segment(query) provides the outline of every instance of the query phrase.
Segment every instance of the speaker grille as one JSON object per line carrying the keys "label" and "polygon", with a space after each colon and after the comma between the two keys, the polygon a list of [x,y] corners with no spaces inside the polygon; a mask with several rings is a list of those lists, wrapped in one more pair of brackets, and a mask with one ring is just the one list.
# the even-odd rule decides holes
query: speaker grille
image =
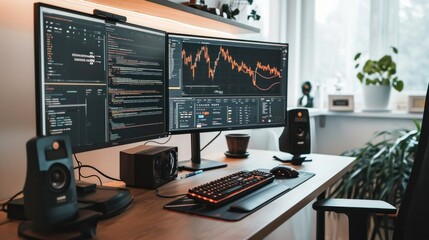
{"label": "speaker grille", "polygon": [[47,182],[50,189],[58,193],[66,191],[69,187],[71,179],[70,178],[70,174],[68,168],[64,166],[65,165],[59,163],[55,163],[48,169],[47,176]]}

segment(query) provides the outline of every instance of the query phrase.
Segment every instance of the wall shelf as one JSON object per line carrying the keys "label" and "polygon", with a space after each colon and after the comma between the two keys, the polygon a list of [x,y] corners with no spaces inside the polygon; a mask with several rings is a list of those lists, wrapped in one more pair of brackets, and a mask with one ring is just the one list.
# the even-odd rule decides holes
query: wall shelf
{"label": "wall shelf", "polygon": [[118,8],[141,13],[157,17],[168,19],[198,27],[220,31],[234,34],[247,33],[257,33],[261,32],[258,28],[228,19],[181,4],[165,0],[122,0],[120,1],[116,0],[86,0],[86,1]]}

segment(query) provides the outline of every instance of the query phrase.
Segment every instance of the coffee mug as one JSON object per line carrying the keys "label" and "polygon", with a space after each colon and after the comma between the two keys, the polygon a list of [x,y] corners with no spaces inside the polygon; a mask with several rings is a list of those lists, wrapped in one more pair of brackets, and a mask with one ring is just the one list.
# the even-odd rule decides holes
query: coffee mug
{"label": "coffee mug", "polygon": [[250,137],[250,135],[248,134],[227,134],[225,135],[226,139],[228,148],[228,153],[231,154],[246,154],[247,149]]}

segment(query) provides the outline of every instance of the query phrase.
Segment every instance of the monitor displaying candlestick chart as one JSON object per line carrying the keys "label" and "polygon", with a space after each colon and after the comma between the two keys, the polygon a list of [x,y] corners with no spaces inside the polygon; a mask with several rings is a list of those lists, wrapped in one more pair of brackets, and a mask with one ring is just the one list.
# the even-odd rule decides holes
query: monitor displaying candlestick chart
{"label": "monitor displaying candlestick chart", "polygon": [[168,34],[169,86],[169,100],[170,132],[176,133],[210,131],[251,128],[272,127],[284,126],[286,109],[288,54],[288,45],[283,43],[274,43],[238,40],[176,34]]}
{"label": "monitor displaying candlestick chart", "polygon": [[240,129],[277,127],[284,126],[287,107],[287,88],[288,48],[287,44],[204,37],[179,34],[168,34],[168,68],[169,91],[169,132],[174,133],[191,133],[191,160],[182,162],[182,167],[189,170],[212,169],[226,166],[226,164],[216,161],[201,159],[200,132]]}

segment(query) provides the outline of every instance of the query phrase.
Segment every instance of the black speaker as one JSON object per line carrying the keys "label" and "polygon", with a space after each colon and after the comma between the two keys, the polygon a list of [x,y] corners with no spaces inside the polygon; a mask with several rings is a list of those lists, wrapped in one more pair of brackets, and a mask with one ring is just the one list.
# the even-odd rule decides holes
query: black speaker
{"label": "black speaker", "polygon": [[308,110],[304,108],[297,109],[292,109],[288,111],[286,119],[286,125],[282,134],[279,139],[279,147],[280,151],[286,152],[295,155],[307,154],[310,153],[311,149],[310,129],[309,114]]}
{"label": "black speaker", "polygon": [[160,146],[153,146],[144,145],[132,148],[120,152],[120,179],[125,182],[127,186],[154,189],[176,178],[178,174],[178,147]]}
{"label": "black speaker", "polygon": [[41,225],[50,225],[67,220],[73,219],[78,216],[78,212],[77,197],[73,167],[71,155],[71,145],[68,135],[52,135],[54,136],[36,137],[29,140],[26,145],[27,157],[27,171],[24,189],[24,202],[25,216],[30,220]]}

